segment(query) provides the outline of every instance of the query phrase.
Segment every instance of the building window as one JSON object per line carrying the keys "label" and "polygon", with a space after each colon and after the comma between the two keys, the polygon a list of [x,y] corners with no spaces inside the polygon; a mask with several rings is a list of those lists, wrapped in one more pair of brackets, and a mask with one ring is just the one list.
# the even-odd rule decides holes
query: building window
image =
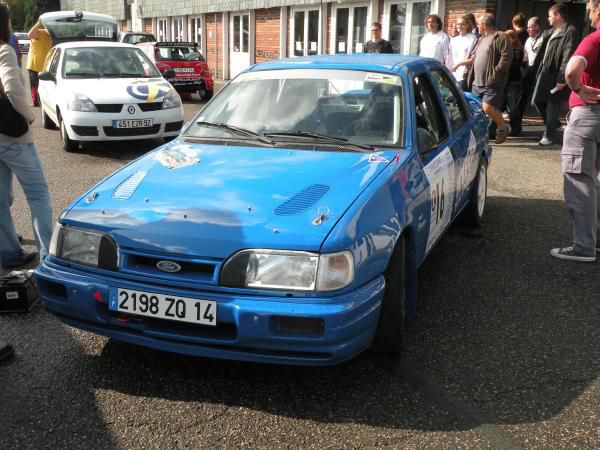
{"label": "building window", "polygon": [[334,44],[333,53],[362,53],[365,44],[368,39],[367,35],[367,31],[370,20],[369,17],[369,9],[367,4],[352,4],[347,6],[336,7],[333,15],[334,25]]}
{"label": "building window", "polygon": [[242,15],[234,15],[233,18],[233,44],[232,42],[234,52],[249,53],[249,14],[244,14]]}
{"label": "building window", "polygon": [[292,47],[290,54],[296,56],[315,55],[321,53],[321,38],[320,9],[294,9],[293,13],[292,30],[291,30],[293,38],[291,43]]}
{"label": "building window", "polygon": [[175,17],[173,18],[172,19],[172,40],[181,42],[184,41],[184,21],[183,17]]}
{"label": "building window", "polygon": [[421,0],[406,0],[404,1],[390,1],[385,3],[384,18],[384,37],[390,41],[395,53],[416,54],[419,52],[419,42],[426,32],[426,28],[424,22],[426,16],[434,12],[434,2]]}
{"label": "building window", "polygon": [[156,37],[158,41],[166,41],[169,39],[168,34],[168,21],[165,17],[165,19],[157,19],[157,35]]}
{"label": "building window", "polygon": [[189,21],[190,23],[190,31],[189,35],[191,40],[192,41],[197,43],[200,50],[202,52],[204,51],[203,47],[202,36],[203,22],[201,17],[191,17]]}

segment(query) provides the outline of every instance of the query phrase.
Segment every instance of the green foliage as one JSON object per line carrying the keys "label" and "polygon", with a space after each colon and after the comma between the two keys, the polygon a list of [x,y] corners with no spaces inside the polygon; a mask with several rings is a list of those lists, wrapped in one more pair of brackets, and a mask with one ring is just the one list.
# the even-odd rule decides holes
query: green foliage
{"label": "green foliage", "polygon": [[27,31],[37,22],[39,15],[45,12],[56,11],[60,10],[60,0],[7,0],[11,11],[13,26],[14,30],[22,30]]}

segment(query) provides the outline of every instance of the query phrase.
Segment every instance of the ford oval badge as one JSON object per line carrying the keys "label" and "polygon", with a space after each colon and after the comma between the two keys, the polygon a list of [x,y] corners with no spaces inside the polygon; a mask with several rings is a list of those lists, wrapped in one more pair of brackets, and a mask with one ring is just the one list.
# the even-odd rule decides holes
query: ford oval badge
{"label": "ford oval badge", "polygon": [[173,273],[179,272],[181,270],[181,266],[177,263],[172,261],[164,260],[160,260],[162,261],[157,262],[156,267],[160,270],[164,272]]}

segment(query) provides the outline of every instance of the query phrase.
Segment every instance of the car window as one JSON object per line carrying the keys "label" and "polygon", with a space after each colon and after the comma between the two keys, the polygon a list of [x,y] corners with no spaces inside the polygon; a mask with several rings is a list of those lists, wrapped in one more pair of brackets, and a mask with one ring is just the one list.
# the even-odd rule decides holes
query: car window
{"label": "car window", "polygon": [[44,64],[43,71],[49,71],[50,69],[50,65],[57,50],[58,49],[55,48],[51,49],[46,58]]}
{"label": "car window", "polygon": [[160,73],[141,50],[137,48],[121,47],[114,47],[84,47],[68,48],[65,53],[63,73],[64,78],[126,77],[159,77]]}
{"label": "car window", "polygon": [[450,122],[453,131],[457,131],[468,119],[468,117],[464,105],[459,96],[461,95],[458,91],[453,81],[450,80],[447,75],[440,70],[435,70],[430,72],[435,84],[439,90],[444,104],[446,108]]}
{"label": "car window", "polygon": [[48,68],[48,71],[52,74],[56,76],[59,64],[60,57],[61,53],[61,49],[56,49],[56,50],[53,55]]}
{"label": "car window", "polygon": [[154,42],[155,40],[152,35],[144,34],[126,34],[123,39],[124,44],[125,43],[136,44],[143,42]]}
{"label": "car window", "polygon": [[166,61],[176,61],[180,60],[197,61],[204,61],[204,57],[199,53],[196,47],[192,46],[156,46],[156,60],[159,61],[165,60]]}
{"label": "car window", "polygon": [[[336,70],[295,69],[266,71],[242,74],[231,82],[200,113],[199,121],[227,124],[247,129],[259,134],[304,133],[319,134],[347,140],[352,143],[379,146],[400,146],[403,142],[402,138],[404,127],[403,91],[399,77],[362,71]],[[213,127],[192,125],[186,132],[199,137],[231,137],[230,133]],[[273,139],[286,139],[279,136]]]}
{"label": "car window", "polygon": [[441,111],[441,106],[430,82],[428,78],[424,73],[415,77],[413,82],[415,101],[416,124],[418,129],[422,129],[431,134],[433,146],[439,144],[445,140],[448,136],[447,127]]}

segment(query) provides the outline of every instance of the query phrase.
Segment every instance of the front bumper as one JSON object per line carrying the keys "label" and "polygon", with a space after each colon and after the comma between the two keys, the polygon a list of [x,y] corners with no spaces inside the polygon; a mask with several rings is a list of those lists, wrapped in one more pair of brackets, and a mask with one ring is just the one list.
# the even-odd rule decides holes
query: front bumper
{"label": "front bumper", "polygon": [[[70,139],[77,141],[118,141],[178,136],[183,125],[183,111],[181,107],[164,110],[145,112],[138,111],[134,114],[127,113],[127,104],[122,112],[116,113],[86,112],[76,112],[68,111],[64,113],[63,118]],[[153,127],[120,129],[113,128],[113,120],[152,119]]]}
{"label": "front bumper", "polygon": [[[384,291],[384,280],[381,276],[352,292],[340,296],[316,298],[299,298],[238,295],[207,291],[198,291],[130,281],[126,279],[105,277],[64,267],[46,260],[36,270],[36,278],[40,296],[46,309],[62,321],[74,327],[134,344],[161,350],[189,355],[266,363],[305,365],[333,365],[348,360],[368,348],[372,341],[377,324]],[[108,310],[109,297],[116,294],[116,288],[122,288],[217,301],[217,327],[196,325],[153,318],[127,316]],[[283,331],[275,325],[279,317],[320,319],[324,323],[320,334]]]}

